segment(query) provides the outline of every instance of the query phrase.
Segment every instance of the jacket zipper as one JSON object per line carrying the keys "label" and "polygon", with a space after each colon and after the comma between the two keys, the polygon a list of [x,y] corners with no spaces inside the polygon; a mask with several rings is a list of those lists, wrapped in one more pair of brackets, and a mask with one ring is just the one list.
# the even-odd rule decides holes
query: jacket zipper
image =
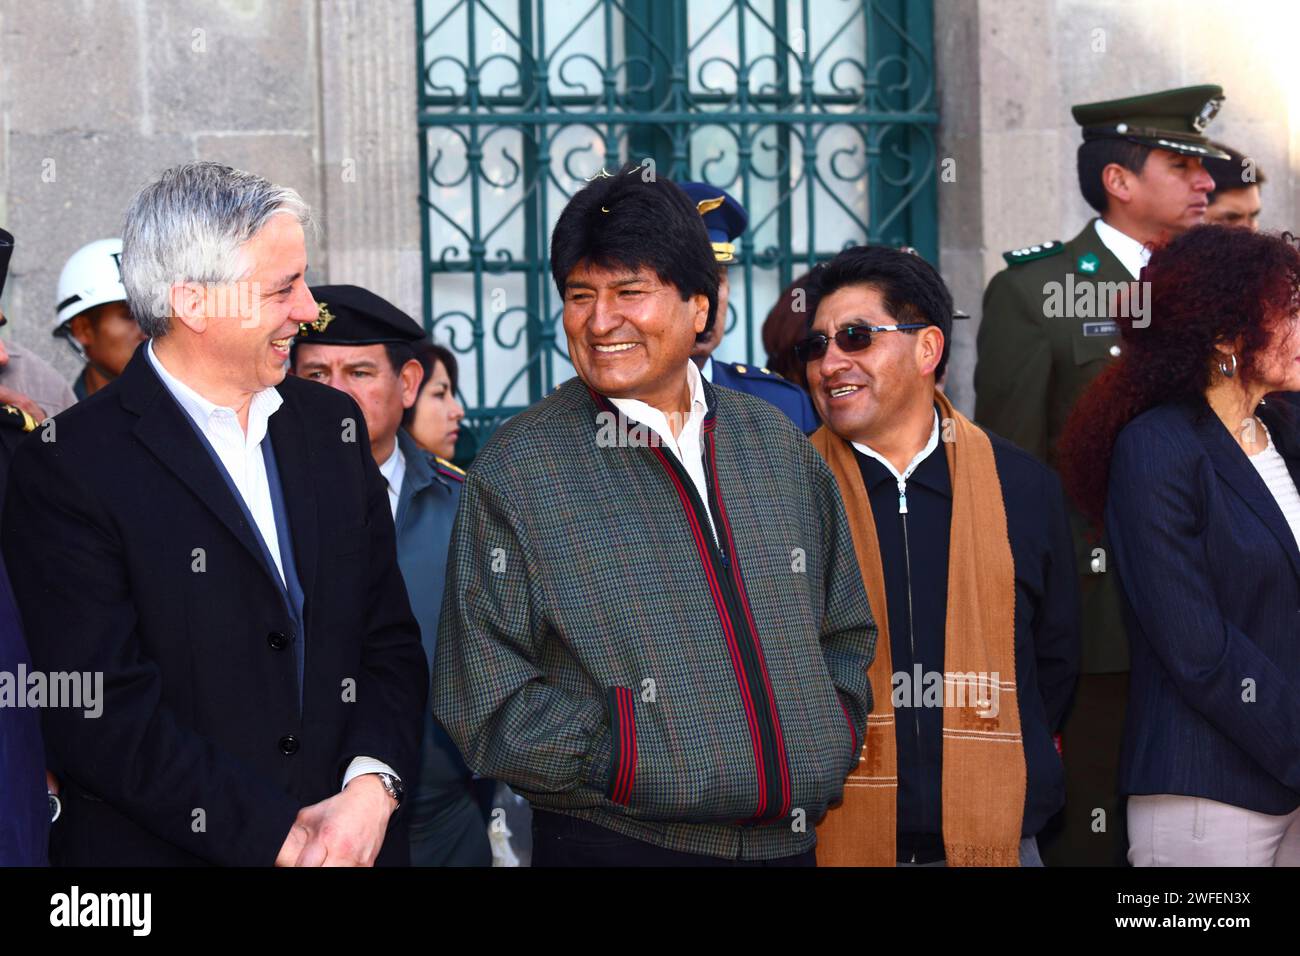
{"label": "jacket zipper", "polygon": [[[907,595],[908,629],[909,645],[913,666],[916,662],[916,654],[914,636],[913,609],[910,561],[910,553],[907,516],[906,478],[898,478],[897,483],[899,495],[899,514],[902,525],[905,565],[905,575]],[[919,717],[914,698],[911,705],[914,721],[914,740],[919,768],[922,757],[921,738],[919,724]],[[912,852],[911,863],[916,863],[915,847]]]}
{"label": "jacket zipper", "polygon": [[[779,810],[785,802],[784,788],[778,766],[776,735],[771,716],[774,704],[768,697],[761,665],[753,643],[758,637],[750,632],[745,612],[731,574],[732,559],[727,550],[725,530],[718,526],[722,518],[705,508],[691,479],[674,454],[661,452],[662,458],[677,476],[701,524],[708,523],[714,530],[711,540],[706,540],[706,549],[721,591],[726,612],[733,628],[744,677],[753,700],[754,714],[757,725],[760,759],[756,772],[761,775],[766,795],[755,814],[755,819],[767,818],[774,808]],[[703,457],[707,491],[716,504],[717,488],[709,457],[706,452]],[[702,436],[705,443],[712,441],[712,434]]]}
{"label": "jacket zipper", "polygon": [[[731,567],[735,555],[729,555],[725,546],[728,535],[712,456],[714,437],[711,429],[705,429],[702,433],[706,487],[721,523],[717,537],[719,544],[719,555],[726,571],[724,591],[732,619],[748,637],[744,642],[738,640],[751,688],[758,687],[755,703],[764,753],[764,768],[769,796],[765,816],[772,816],[772,810],[782,813],[788,796],[781,769],[780,736],[774,721],[775,703],[768,694],[765,670],[758,645],[759,635],[749,625],[749,618],[736,580],[739,576],[737,568]],[[778,799],[774,805],[770,799],[773,793]]]}
{"label": "jacket zipper", "polygon": [[[746,714],[746,723],[756,755],[756,771],[761,789],[759,805],[752,820],[756,822],[768,817],[772,804],[769,791],[776,794],[778,813],[784,814],[790,796],[779,732],[773,725],[776,708],[768,683],[755,628],[749,626],[749,615],[730,573],[733,563],[723,543],[727,539],[726,527],[719,528],[710,510],[704,507],[692,480],[674,454],[653,447],[653,452],[672,475],[693,514],[709,571],[717,583],[727,621],[723,623],[724,639],[729,624],[738,660],[733,662],[742,697],[748,695],[753,718]],[[724,520],[720,497],[715,484],[710,454],[703,454],[707,490],[712,491],[720,522]],[[712,423],[707,416],[702,432],[702,451],[713,452]],[[589,393],[598,405],[613,410],[613,404],[589,388]],[[702,526],[707,522],[711,533],[707,537]]]}

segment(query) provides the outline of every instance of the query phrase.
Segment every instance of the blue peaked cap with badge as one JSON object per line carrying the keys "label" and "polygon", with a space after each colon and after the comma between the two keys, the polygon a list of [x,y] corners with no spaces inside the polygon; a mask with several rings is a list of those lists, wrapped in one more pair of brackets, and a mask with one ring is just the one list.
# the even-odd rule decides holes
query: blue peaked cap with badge
{"label": "blue peaked cap with badge", "polygon": [[696,182],[678,182],[679,186],[696,206],[702,217],[718,262],[728,264],[736,260],[736,241],[748,227],[748,216],[744,207],[724,190],[706,183]]}

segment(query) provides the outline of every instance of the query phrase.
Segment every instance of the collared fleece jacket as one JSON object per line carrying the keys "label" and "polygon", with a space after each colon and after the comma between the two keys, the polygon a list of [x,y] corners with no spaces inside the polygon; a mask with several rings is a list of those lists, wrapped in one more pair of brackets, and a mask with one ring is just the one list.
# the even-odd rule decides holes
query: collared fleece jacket
{"label": "collared fleece jacket", "polygon": [[841,795],[847,773],[858,763],[872,696],[867,676],[877,637],[834,477],[820,456],[780,410],[761,400],[704,382],[708,406],[702,441],[709,510],[673,453],[576,378],[499,428],[469,471],[452,537],[434,673],[434,710],[475,771],[505,781],[537,807],[568,814],[668,849],[734,859],[764,860],[802,853],[815,845],[815,824]]}

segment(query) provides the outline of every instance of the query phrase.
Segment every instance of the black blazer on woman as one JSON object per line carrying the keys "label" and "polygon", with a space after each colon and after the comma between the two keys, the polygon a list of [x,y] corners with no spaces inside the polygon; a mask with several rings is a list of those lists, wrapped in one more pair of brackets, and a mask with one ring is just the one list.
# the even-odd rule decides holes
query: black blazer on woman
{"label": "black blazer on woman", "polygon": [[[1163,404],[1135,418],[1119,435],[1110,471],[1106,524],[1123,593],[1132,657],[1130,696],[1120,768],[1121,790],[1127,794],[1177,794],[1203,797],[1269,814],[1284,814],[1300,806],[1300,551],[1282,512],[1245,453],[1203,399]],[[1295,405],[1272,396],[1259,411],[1294,479],[1300,478],[1300,446]]]}

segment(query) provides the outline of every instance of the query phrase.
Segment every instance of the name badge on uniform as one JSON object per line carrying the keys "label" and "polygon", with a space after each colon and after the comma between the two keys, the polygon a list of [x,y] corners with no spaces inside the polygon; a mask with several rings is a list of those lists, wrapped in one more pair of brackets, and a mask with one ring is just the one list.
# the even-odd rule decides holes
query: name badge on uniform
{"label": "name badge on uniform", "polygon": [[1118,335],[1120,331],[1117,323],[1113,321],[1106,322],[1087,322],[1083,323],[1083,333],[1085,337]]}

